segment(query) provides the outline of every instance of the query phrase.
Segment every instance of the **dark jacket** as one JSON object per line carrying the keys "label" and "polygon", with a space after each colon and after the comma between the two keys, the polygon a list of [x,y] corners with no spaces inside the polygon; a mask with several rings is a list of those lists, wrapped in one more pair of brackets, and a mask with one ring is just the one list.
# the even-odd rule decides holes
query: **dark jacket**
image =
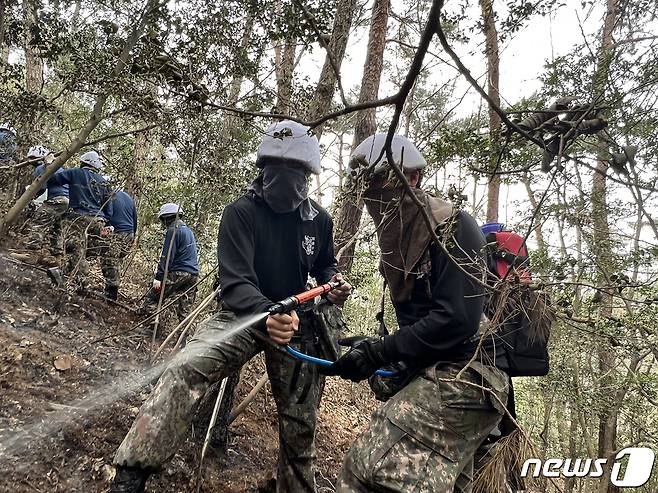
{"label": "dark jacket", "polygon": [[[58,197],[69,197],[69,188],[68,184],[64,184],[60,185],[53,182],[51,185],[50,179],[44,188],[40,189],[37,195],[40,195],[47,189],[48,194],[46,195],[48,200]],[[45,168],[45,164],[41,164],[34,169],[33,177],[36,178],[42,174]],[[63,168],[59,168],[54,174],[58,174],[63,172],[65,170]]]}
{"label": "dark jacket", "polygon": [[[163,248],[157,269],[155,279],[162,281],[164,276],[166,260],[169,254],[168,272],[174,272],[179,271],[188,272],[195,275],[199,274],[199,268],[197,252],[197,244],[193,231],[181,220],[177,218],[167,229]],[[170,244],[172,245],[170,254],[169,249]]]}
{"label": "dark jacket", "polygon": [[48,181],[48,187],[67,185],[69,186],[69,208],[78,214],[88,216],[97,216],[106,220],[112,216],[111,188],[108,182],[99,174],[87,168],[73,168],[64,170],[51,176]]}
{"label": "dark jacket", "polygon": [[113,194],[112,203],[112,215],[109,219],[109,224],[114,226],[114,233],[129,233],[136,234],[137,230],[137,212],[134,200],[129,194],[124,191],[120,190]]}
{"label": "dark jacket", "polygon": [[218,249],[219,274],[223,300],[229,308],[239,314],[264,312],[276,302],[304,290],[309,274],[320,283],[328,281],[337,271],[333,245],[333,227],[331,219],[327,212],[314,201],[313,205],[319,212],[313,220],[303,221],[298,210],[289,213],[279,214],[272,211],[267,204],[251,192],[225,207],[219,228]]}
{"label": "dark jacket", "polygon": [[[403,361],[420,366],[426,366],[441,361],[462,361],[471,357],[476,345],[471,339],[478,331],[485,300],[485,289],[481,284],[470,278],[438,247],[432,243],[424,261],[430,260],[429,276],[417,276],[410,301],[394,304],[399,330],[384,338],[384,353],[389,361]],[[482,278],[482,269],[486,267],[484,256],[485,239],[475,220],[467,212],[460,211],[457,217],[454,238],[456,243],[449,247],[450,254],[465,269],[477,278]]]}

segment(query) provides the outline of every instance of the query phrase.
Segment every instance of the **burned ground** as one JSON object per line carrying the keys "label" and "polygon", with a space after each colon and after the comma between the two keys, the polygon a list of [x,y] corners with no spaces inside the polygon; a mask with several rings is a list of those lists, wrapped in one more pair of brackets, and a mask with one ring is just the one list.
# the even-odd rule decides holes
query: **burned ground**
{"label": "burned ground", "polygon": [[[150,390],[150,382],[121,398],[116,399],[123,382],[133,382],[148,367],[150,335],[138,329],[100,341],[95,340],[133,327],[139,320],[131,311],[94,297],[81,297],[53,288],[42,270],[16,261],[6,251],[0,254],[0,492],[106,492],[113,473],[112,456]],[[231,427],[231,439],[226,453],[209,453],[205,460],[200,491],[228,493],[257,491],[257,485],[271,477],[275,467],[278,443],[274,402],[267,386]],[[318,436],[318,492],[333,491],[333,483],[348,446],[367,421],[374,403],[361,387],[332,378],[328,382],[320,412]],[[185,444],[165,467],[149,481],[147,492],[196,492],[198,464],[203,437],[198,437],[192,428]],[[243,372],[242,381],[237,391],[236,403],[246,395],[261,375],[264,365],[257,357]]]}

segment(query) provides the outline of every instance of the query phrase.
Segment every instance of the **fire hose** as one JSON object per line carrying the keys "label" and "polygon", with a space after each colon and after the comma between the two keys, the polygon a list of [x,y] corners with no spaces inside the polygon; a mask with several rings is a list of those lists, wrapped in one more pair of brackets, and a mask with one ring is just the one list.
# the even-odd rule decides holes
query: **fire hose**
{"label": "fire hose", "polygon": [[[300,305],[341,286],[345,281],[331,281],[304,292],[288,297],[272,306],[269,310],[269,314],[279,314],[288,313],[296,308]],[[324,359],[309,355],[296,350],[289,345],[286,345],[285,350],[292,356],[297,359],[313,363],[322,366],[331,366],[334,362]],[[394,372],[388,370],[378,369],[375,374],[386,377],[394,376]]]}

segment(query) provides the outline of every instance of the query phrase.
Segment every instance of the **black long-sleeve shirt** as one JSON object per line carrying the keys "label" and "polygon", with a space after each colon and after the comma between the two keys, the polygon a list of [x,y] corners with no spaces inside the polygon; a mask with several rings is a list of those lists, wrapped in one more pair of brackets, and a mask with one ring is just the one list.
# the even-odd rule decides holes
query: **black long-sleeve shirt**
{"label": "black long-sleeve shirt", "polygon": [[320,283],[327,282],[337,271],[333,245],[333,226],[329,214],[313,201],[313,205],[320,213],[311,221],[302,221],[299,211],[281,214],[273,212],[262,200],[250,193],[225,207],[219,230],[218,247],[219,276],[223,300],[230,309],[239,314],[264,312],[274,303],[304,290],[309,274]]}
{"label": "black long-sleeve shirt", "polygon": [[[384,338],[384,353],[389,361],[404,361],[413,365],[425,366],[440,361],[459,361],[472,355],[475,345],[470,339],[478,330],[485,300],[483,286],[470,278],[435,244],[430,244],[431,271],[428,279],[420,278],[415,281],[414,289],[410,301],[394,304],[400,330]],[[468,214],[462,211],[458,214],[454,238],[456,243],[449,248],[449,252],[468,271],[480,279],[485,266],[484,257],[485,239],[475,220]],[[476,266],[466,255],[475,260]]]}

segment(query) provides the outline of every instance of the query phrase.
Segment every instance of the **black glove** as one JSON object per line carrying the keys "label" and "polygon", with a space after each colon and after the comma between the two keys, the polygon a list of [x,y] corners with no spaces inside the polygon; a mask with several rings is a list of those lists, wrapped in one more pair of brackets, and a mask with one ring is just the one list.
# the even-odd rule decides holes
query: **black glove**
{"label": "black glove", "polygon": [[353,348],[342,356],[330,366],[322,369],[323,374],[331,376],[337,375],[343,378],[358,382],[367,378],[371,375],[385,363],[386,359],[383,354],[383,345],[381,340],[359,336],[339,340],[338,343],[342,346],[347,346]]}
{"label": "black glove", "polygon": [[394,372],[392,376],[382,376],[374,374],[368,378],[369,385],[374,394],[376,399],[385,402],[401,390],[415,378],[421,371],[421,369],[412,367],[403,362],[395,362],[384,365],[383,369]]}

